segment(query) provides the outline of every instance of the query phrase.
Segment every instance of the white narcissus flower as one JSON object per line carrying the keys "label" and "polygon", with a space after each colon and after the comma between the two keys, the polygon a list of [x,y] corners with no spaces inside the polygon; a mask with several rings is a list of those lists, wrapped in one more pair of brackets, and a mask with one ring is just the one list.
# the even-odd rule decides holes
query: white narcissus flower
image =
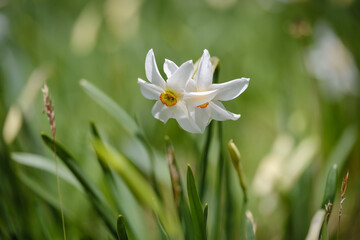
{"label": "white narcissus flower", "polygon": [[[189,80],[186,86],[186,91],[193,92],[202,92],[206,91],[217,90],[215,97],[212,100],[200,105],[193,107],[189,107],[190,118],[183,120],[196,125],[199,133],[203,132],[212,119],[219,121],[232,120],[237,120],[240,116],[240,114],[235,114],[228,111],[220,101],[228,101],[238,97],[241,93],[245,91],[249,83],[250,78],[243,78],[232,80],[228,82],[219,84],[212,84],[213,78],[212,65],[209,52],[205,49],[204,51],[193,79]],[[178,68],[173,62],[171,68],[174,72]]]}
{"label": "white narcissus flower", "polygon": [[[184,63],[179,67],[170,61],[166,60],[164,64],[164,71],[168,77],[167,81],[164,80],[160,74],[156,64],[155,58],[152,48],[146,56],[145,65],[146,76],[149,82],[143,80],[139,78],[138,81],[142,93],[146,98],[157,101],[152,109],[153,116],[165,123],[171,118],[175,118],[184,129],[191,132],[199,131],[198,126],[192,122],[185,120],[190,118],[189,114],[188,107],[195,107],[210,101],[216,95],[216,90],[205,91],[201,92],[189,92],[185,91],[185,87],[193,74],[194,70],[193,64],[191,60]],[[172,68],[174,64],[176,69]]]}
{"label": "white narcissus flower", "polygon": [[196,91],[201,92],[206,91],[217,90],[215,97],[210,101],[198,106],[194,108],[191,115],[193,120],[198,125],[202,132],[203,132],[212,119],[219,121],[232,120],[236,120],[240,118],[240,114],[235,114],[226,110],[224,106],[220,101],[228,101],[238,97],[241,93],[245,91],[248,86],[250,78],[242,78],[229,81],[224,83],[216,84],[212,84],[213,78],[212,65],[210,60],[210,56],[209,52],[205,49],[199,64],[198,70],[195,75],[193,80],[189,81],[186,87],[188,91]]}

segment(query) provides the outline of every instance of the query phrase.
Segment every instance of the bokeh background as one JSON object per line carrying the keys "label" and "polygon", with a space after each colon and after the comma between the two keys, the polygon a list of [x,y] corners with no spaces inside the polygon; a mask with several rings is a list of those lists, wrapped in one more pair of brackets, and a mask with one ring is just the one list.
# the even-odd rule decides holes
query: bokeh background
{"label": "bokeh background", "polygon": [[[179,0],[111,0],[102,1],[0,0],[0,128],[1,134],[0,157],[0,239],[43,239],[43,232],[39,226],[44,224],[52,239],[62,239],[61,224],[57,208],[50,204],[38,191],[56,198],[56,180],[53,175],[18,164],[9,157],[12,152],[29,152],[53,158],[41,141],[40,132],[50,133],[47,117],[41,113],[43,108],[41,86],[47,81],[55,108],[57,133],[55,138],[67,147],[98,186],[103,186],[103,177],[90,144],[89,121],[95,122],[105,138],[132,159],[139,168],[147,172],[150,164],[141,147],[112,117],[85,94],[78,81],[84,78],[109,95],[133,117],[143,129],[159,155],[157,173],[166,186],[168,172],[164,158],[164,136],[168,135],[172,139],[180,166],[185,172],[186,162],[196,166],[206,134],[190,134],[184,131],[172,119],[165,125],[151,116],[153,102],[142,97],[137,82],[138,77],[145,79],[144,65],[146,53],[153,47],[161,74],[165,57],[179,64],[190,59],[197,60],[205,48],[220,59],[220,83],[245,76],[251,79],[248,89],[236,99],[224,104],[228,109],[243,116],[237,121],[224,122],[224,141],[234,140],[241,152],[243,165],[250,187],[250,208],[254,215],[258,239],[304,239],[312,216],[320,205],[327,173],[332,163],[342,162],[339,174],[339,188],[346,171],[350,170],[348,190],[342,216],[341,235],[343,239],[360,239],[360,227],[359,129],[360,2],[353,0],[242,0],[205,0],[201,1]],[[63,183],[62,188],[64,204],[71,211],[67,218],[67,228],[70,239],[109,239],[105,227],[81,192]],[[337,233],[338,193],[329,230],[333,238]],[[209,185],[216,165],[216,154],[212,155],[209,167]],[[235,183],[233,198],[242,194]],[[146,229],[152,229],[150,213],[145,211],[149,219]],[[235,204],[234,210],[235,220],[238,209]],[[155,230],[149,236],[157,237]]]}

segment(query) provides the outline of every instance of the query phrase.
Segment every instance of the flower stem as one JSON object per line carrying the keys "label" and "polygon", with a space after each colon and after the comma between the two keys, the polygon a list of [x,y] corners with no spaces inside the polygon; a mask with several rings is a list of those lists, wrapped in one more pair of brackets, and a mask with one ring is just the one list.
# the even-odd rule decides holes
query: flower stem
{"label": "flower stem", "polygon": [[207,130],[207,135],[202,157],[200,163],[201,175],[200,182],[199,193],[201,201],[205,200],[204,199],[205,189],[205,185],[206,173],[208,161],[208,156],[211,140],[213,134],[212,133],[213,123],[211,122]]}
{"label": "flower stem", "polygon": [[220,232],[219,233],[220,228],[221,216],[221,212],[220,210],[222,198],[222,193],[221,195],[222,189],[223,178],[224,158],[223,152],[222,137],[222,123],[218,121],[217,127],[218,125],[218,140],[219,148],[218,163],[216,176],[215,197],[217,200],[215,203],[215,208],[214,206],[215,212],[215,219],[220,219],[215,224],[213,227],[214,230],[212,236],[213,234],[213,239],[220,239],[221,237],[219,236]]}

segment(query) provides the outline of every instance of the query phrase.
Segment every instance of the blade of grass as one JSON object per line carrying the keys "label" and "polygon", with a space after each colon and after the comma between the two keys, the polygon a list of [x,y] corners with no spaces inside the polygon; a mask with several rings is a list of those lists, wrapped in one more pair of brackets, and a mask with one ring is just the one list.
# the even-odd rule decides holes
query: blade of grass
{"label": "blade of grass", "polygon": [[128,113],[122,108],[113,100],[100,90],[92,84],[83,78],[81,81],[80,79],[80,85],[91,98],[106,110],[118,120],[118,121],[128,133],[132,135],[136,135],[139,131],[138,127],[134,119],[128,115]]}
{"label": "blade of grass", "polygon": [[128,239],[125,223],[124,217],[121,215],[119,215],[117,219],[117,229],[118,239],[121,240],[128,240]]}
{"label": "blade of grass", "polygon": [[95,86],[83,78],[80,82],[81,86],[90,97],[107,111],[111,115],[116,119],[129,134],[137,137],[146,149],[148,153],[151,163],[152,168],[151,171],[151,180],[153,184],[155,191],[160,199],[161,201],[161,197],[156,178],[154,168],[155,163],[154,154],[151,146],[149,142],[146,138],[142,131],[139,129],[138,125],[133,118],[129,116],[127,112],[112,99],[99,89]]}
{"label": "blade of grass", "polygon": [[347,158],[354,146],[358,137],[358,127],[355,125],[349,125],[343,132],[339,140],[336,145],[333,149],[327,161],[328,164],[325,169],[331,169],[334,164],[337,164],[339,171],[340,172],[341,172]]}
{"label": "blade of grass", "polygon": [[93,145],[97,154],[118,172],[133,193],[137,198],[141,202],[154,211],[155,215],[158,215],[161,222],[170,238],[177,238],[181,239],[183,237],[180,233],[180,227],[176,217],[169,209],[165,209],[163,205],[160,201],[155,192],[147,181],[130,162],[130,161],[121,154],[114,149],[108,146],[105,146],[102,142],[98,140],[94,140]]}
{"label": "blade of grass", "polygon": [[[336,192],[337,178],[337,166],[335,163],[332,168],[330,170],[328,174],[323,200],[321,206],[321,208],[325,209],[329,214],[331,213],[331,209],[334,203],[335,196]],[[329,211],[325,208],[330,207]],[[330,202],[331,206],[328,206]]]}
{"label": "blade of grass", "polygon": [[[48,191],[45,190],[45,188],[42,188],[40,183],[33,178],[29,176],[23,171],[22,172],[21,170],[17,172],[17,175],[21,182],[30,189],[42,199],[50,205],[59,211],[60,211],[60,208],[58,202],[57,196],[55,196]],[[70,213],[67,208],[64,208],[64,214],[68,216],[70,218],[72,217]]]}
{"label": "blade of grass", "polygon": [[49,240],[51,239],[50,234],[47,227],[46,226],[45,222],[47,222],[44,219],[42,212],[39,205],[37,203],[35,206],[35,211],[38,219],[40,223],[41,224],[39,224],[44,236],[44,239]]}
{"label": "blade of grass", "polygon": [[193,221],[196,239],[206,239],[206,230],[205,225],[204,210],[202,205],[197,191],[193,174],[190,165],[188,165],[187,172],[187,187],[189,202],[191,214]]}
{"label": "blade of grass", "polygon": [[[51,173],[51,174],[56,175],[56,170],[55,163],[46,158],[39,155],[27,153],[19,153],[15,152],[11,154],[11,156],[12,160],[22,165],[30,167]],[[69,170],[62,165],[59,165],[58,173],[60,178],[64,180],[76,188],[83,193],[83,189],[78,181]]]}
{"label": "blade of grass", "polygon": [[249,220],[247,220],[246,223],[246,239],[249,240],[254,240],[256,239],[255,234],[253,228],[252,222]]}
{"label": "blade of grass", "polygon": [[[111,169],[107,162],[105,161],[97,154],[97,158],[100,165],[103,171],[105,178],[106,182],[110,189],[110,192],[114,201],[116,204],[117,210],[122,213],[126,212],[120,201],[121,200],[121,196],[119,191],[120,187],[117,181],[116,181],[114,172]],[[128,224],[129,222],[128,228],[130,236],[136,236],[137,239],[140,239],[146,236],[141,236],[139,229],[142,228],[134,224],[137,223],[141,223],[141,221],[138,217],[137,221],[135,222],[131,221],[128,217]],[[90,123],[91,132],[94,138],[99,140],[100,142],[101,140],[100,135],[94,123]],[[134,201],[132,201],[126,204],[126,208],[130,208],[132,209],[132,213],[131,217],[133,218],[137,216],[134,215],[138,215],[136,207],[132,206],[130,206],[134,204]],[[134,229],[138,229],[135,232]],[[125,192],[122,193],[125,194]]]}
{"label": "blade of grass", "polygon": [[205,203],[204,212],[204,216],[205,228],[205,232],[207,228],[208,211],[208,205],[209,204]]}
{"label": "blade of grass", "polygon": [[[81,168],[69,153],[59,144],[55,140],[56,148],[56,153],[60,159],[61,159],[74,175],[78,180],[83,187],[90,200],[97,212],[101,217],[105,223],[112,235],[116,238],[117,236],[115,224],[115,218],[112,213],[108,206],[106,205],[104,197],[98,189],[92,182]],[[45,144],[53,151],[53,142],[51,138],[44,134],[42,134],[42,138]]]}
{"label": "blade of grass", "polygon": [[321,233],[322,239],[326,240],[328,239],[328,235],[327,231],[328,227],[328,223],[332,210],[336,193],[337,177],[337,166],[335,163],[332,168],[329,172],[328,175],[323,199],[321,208],[323,208],[324,209],[326,213],[324,222],[322,228]]}

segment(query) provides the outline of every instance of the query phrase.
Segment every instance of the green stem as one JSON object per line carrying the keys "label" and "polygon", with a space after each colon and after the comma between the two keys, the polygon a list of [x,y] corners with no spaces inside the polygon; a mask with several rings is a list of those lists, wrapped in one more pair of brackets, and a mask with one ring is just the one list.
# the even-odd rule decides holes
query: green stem
{"label": "green stem", "polygon": [[205,185],[206,173],[208,162],[208,155],[211,141],[212,135],[213,122],[211,122],[207,130],[207,135],[205,144],[202,157],[200,163],[201,174],[199,192],[201,201],[205,200],[204,199],[205,189]]}
{"label": "green stem", "polygon": [[215,208],[215,219],[217,219],[218,220],[213,227],[214,231],[213,232],[213,239],[220,239],[219,234],[220,234],[219,229],[220,231],[220,224],[219,224],[221,216],[220,205],[221,207],[221,198],[222,194],[221,194],[223,178],[224,158],[223,154],[222,137],[222,123],[218,121],[218,135],[219,151],[218,162],[216,180],[217,178],[215,189],[215,199],[218,199],[216,200],[214,206],[215,204],[214,210]]}

